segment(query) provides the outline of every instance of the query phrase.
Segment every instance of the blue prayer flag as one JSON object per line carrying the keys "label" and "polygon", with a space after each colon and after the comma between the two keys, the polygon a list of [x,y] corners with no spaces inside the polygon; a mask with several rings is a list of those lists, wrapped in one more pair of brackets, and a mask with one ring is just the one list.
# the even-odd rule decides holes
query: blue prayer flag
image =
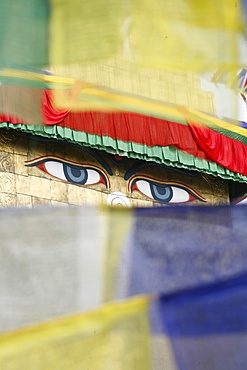
{"label": "blue prayer flag", "polygon": [[[119,263],[115,289],[115,297],[122,298],[139,294],[168,294],[198,287],[201,288],[211,283],[217,283],[247,273],[247,230],[246,226],[247,214],[247,206],[194,206],[180,206],[134,209],[132,228],[124,245]],[[151,309],[152,327],[154,333],[162,333],[162,326],[159,317],[157,303],[153,302]]]}
{"label": "blue prayer flag", "polygon": [[160,309],[160,314],[162,318],[164,334],[169,338],[172,347],[177,369],[190,370],[190,369],[231,370],[235,369],[242,370],[246,369],[247,359],[247,353],[246,349],[247,341],[247,274],[218,283],[210,284],[206,286],[184,291],[178,293],[162,296],[159,301]]}

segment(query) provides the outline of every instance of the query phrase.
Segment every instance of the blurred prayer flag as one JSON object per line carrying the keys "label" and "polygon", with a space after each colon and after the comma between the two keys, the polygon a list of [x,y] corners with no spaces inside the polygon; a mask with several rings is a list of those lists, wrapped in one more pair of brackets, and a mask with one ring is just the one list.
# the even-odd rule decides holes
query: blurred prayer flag
{"label": "blurred prayer flag", "polygon": [[53,65],[68,65],[93,61],[101,61],[119,55],[128,56],[133,63],[145,65],[152,68],[183,70],[211,70],[219,66],[234,68],[238,65],[238,36],[244,32],[244,20],[242,14],[242,3],[238,0],[220,0],[213,2],[206,0],[201,4],[196,0],[153,1],[145,0],[133,0],[125,2],[118,0],[110,0],[106,2],[102,0],[83,1],[77,0],[64,1],[60,0],[26,0],[20,5],[13,0],[2,0],[0,9],[1,19],[0,45],[1,51],[0,62],[1,66],[37,68]]}
{"label": "blurred prayer flag", "polygon": [[22,0],[21,2],[13,0],[1,0],[0,5],[0,69],[4,67],[13,68],[27,68],[32,69],[39,68],[43,68],[48,65],[49,52],[48,48],[49,32],[49,0]]}
{"label": "blurred prayer flag", "polygon": [[176,369],[187,370],[193,369],[204,370],[228,370],[237,369],[242,370],[246,369],[247,355],[246,349],[247,341],[247,316],[246,312],[247,298],[247,277],[246,273],[238,277],[188,290],[182,290],[175,294],[165,295],[160,298],[159,306],[163,324],[163,329],[164,333],[169,339],[176,365]]}
{"label": "blurred prayer flag", "polygon": [[59,370],[63,369],[80,370],[88,369],[97,370],[149,370],[150,366],[148,316],[147,318],[148,298],[139,297],[125,302],[117,302],[102,306],[99,310],[91,312],[58,319],[45,323],[0,335],[0,369],[15,369],[24,370],[28,368],[33,368]]}
{"label": "blurred prayer flag", "polygon": [[[25,0],[25,6],[16,5],[14,1],[4,0],[0,6],[1,24],[0,48],[2,52],[0,58],[0,67],[18,68],[31,71],[41,68],[54,72],[55,75],[73,78],[72,82],[50,86],[54,91],[54,103],[56,108],[76,110],[106,110],[110,111],[123,110],[164,118],[168,109],[167,104],[175,104],[193,108],[211,114],[218,114],[221,110],[215,106],[210,95],[215,94],[216,85],[204,90],[200,87],[191,73],[212,72],[220,68],[229,72],[229,80],[236,76],[239,70],[246,67],[246,58],[239,55],[245,55],[246,42],[245,38],[246,24],[243,14],[244,4],[239,0],[221,0],[214,2],[207,0],[199,4],[197,0],[175,0],[171,2],[158,0],[133,0],[125,2],[118,0],[105,1],[101,0],[84,1],[74,0],[67,1],[57,0]],[[233,98],[233,119],[238,120],[237,109],[244,103]],[[81,81],[82,89],[75,94],[75,80]],[[15,78],[15,83],[22,85],[25,81]],[[10,80],[2,79],[2,83],[9,84]],[[35,115],[32,123],[38,123]],[[233,88],[232,97],[237,92]]]}
{"label": "blurred prayer flag", "polygon": [[[54,368],[54,362],[60,366],[60,358],[73,369],[85,368],[89,363],[98,370],[102,364],[114,369],[149,369],[146,347],[150,339],[153,369],[158,370],[166,368],[170,370],[198,368],[203,369],[233,368],[244,369],[245,359],[245,308],[247,251],[246,242],[246,206],[173,206],[144,209],[136,209],[85,207],[65,209],[58,208],[10,211],[2,214],[0,226],[1,239],[0,278],[1,297],[0,306],[0,326],[3,333],[0,338],[0,357],[6,366],[24,366],[28,363]],[[147,305],[149,305],[150,335],[147,330]],[[235,352],[227,364],[222,360],[231,355],[231,347]],[[138,298],[124,302],[135,295],[143,295],[150,298]],[[111,304],[101,310],[102,304],[122,300]],[[70,314],[68,319],[57,319]],[[203,367],[196,367],[197,360]],[[94,313],[82,314],[94,309]],[[92,358],[90,351],[96,349]],[[43,326],[43,321],[51,321]],[[18,330],[15,334],[9,331]]]}

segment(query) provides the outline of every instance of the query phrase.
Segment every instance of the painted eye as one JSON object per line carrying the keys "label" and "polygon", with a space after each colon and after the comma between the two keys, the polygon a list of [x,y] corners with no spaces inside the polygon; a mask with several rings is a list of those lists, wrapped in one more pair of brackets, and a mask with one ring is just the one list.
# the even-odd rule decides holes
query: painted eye
{"label": "painted eye", "polygon": [[246,195],[241,198],[237,199],[236,199],[233,201],[232,202],[233,205],[244,205],[242,204],[246,205],[247,203],[247,197]]}
{"label": "painted eye", "polygon": [[103,183],[108,189],[109,185],[108,179],[101,169],[95,166],[89,165],[84,165],[84,166],[62,160],[62,159],[55,157],[45,157],[26,162],[26,166],[33,167],[35,166],[41,170],[57,178],[74,184],[81,185],[93,185]]}
{"label": "painted eye", "polygon": [[174,183],[160,183],[149,180],[139,179],[135,179],[131,185],[131,191],[135,190],[140,192],[146,196],[158,202],[165,203],[184,203],[192,201],[197,199],[205,202],[206,200],[194,191],[182,185]]}

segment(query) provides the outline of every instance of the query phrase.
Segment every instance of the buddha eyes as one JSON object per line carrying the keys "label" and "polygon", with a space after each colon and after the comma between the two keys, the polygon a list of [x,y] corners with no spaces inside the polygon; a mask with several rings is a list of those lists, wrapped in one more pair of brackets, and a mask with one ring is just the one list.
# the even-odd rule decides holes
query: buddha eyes
{"label": "buddha eyes", "polygon": [[88,165],[80,165],[70,162],[65,161],[57,157],[44,157],[25,162],[27,167],[36,167],[52,176],[70,183],[80,185],[93,185],[97,184],[102,183],[108,188],[109,186],[109,182],[107,177],[102,170],[96,166]]}
{"label": "buddha eyes", "polygon": [[[110,181],[105,171],[101,168],[95,165],[89,164],[80,165],[80,164],[65,160],[59,157],[51,156],[44,156],[26,162],[26,166],[31,167],[36,167],[48,174],[56,178],[67,182],[73,184],[87,186],[99,184],[103,184],[106,189],[110,189]],[[137,191],[152,200],[164,204],[174,204],[185,203],[197,200],[204,202],[207,200],[189,187],[177,182],[165,181],[156,180],[147,176],[134,175],[129,180],[128,185],[128,189],[130,193]]]}
{"label": "buddha eyes", "polygon": [[149,198],[161,203],[172,203],[174,204],[190,202],[194,200],[199,200],[205,202],[206,200],[201,196],[191,189],[184,186],[178,183],[172,182],[174,183],[163,183],[154,181],[150,179],[134,178],[131,182],[130,188],[131,192],[138,191],[143,194]]}

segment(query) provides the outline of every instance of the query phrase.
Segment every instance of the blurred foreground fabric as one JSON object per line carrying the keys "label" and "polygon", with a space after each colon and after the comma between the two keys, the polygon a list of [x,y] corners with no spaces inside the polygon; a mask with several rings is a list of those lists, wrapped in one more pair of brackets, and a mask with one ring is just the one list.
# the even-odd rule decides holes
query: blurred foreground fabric
{"label": "blurred foreground fabric", "polygon": [[246,352],[247,338],[247,315],[246,311],[247,299],[247,275],[246,273],[235,278],[201,287],[183,291],[173,294],[162,296],[160,300],[160,310],[162,318],[164,332],[170,339],[171,344],[175,359],[176,365],[178,369],[195,369],[212,370],[221,369],[228,370],[237,369],[242,370],[246,369],[247,356]]}
{"label": "blurred foreground fabric", "polygon": [[238,36],[244,32],[243,3],[238,0],[219,0],[213,3],[209,0],[199,4],[197,0],[151,1],[130,0],[123,3],[119,0],[111,0],[106,2],[101,0],[86,1],[72,0],[68,1],[56,0],[26,0],[20,5],[13,0],[2,0],[0,8],[1,19],[0,38],[0,47],[2,51],[0,58],[0,65],[4,66],[40,68],[50,65],[68,65],[106,59],[120,54],[125,55],[134,63],[156,68],[171,68],[181,70],[197,70],[213,68],[220,65],[232,68],[238,64]]}
{"label": "blurred foreground fabric", "polygon": [[[206,0],[202,3],[195,0],[141,0],[111,0],[107,1],[101,0],[84,1],[80,0],[23,0],[22,7],[13,0],[2,0],[0,7],[0,81],[5,84],[25,87],[24,92],[29,95],[26,84],[40,88],[42,82],[39,76],[33,76],[24,81],[19,74],[26,71],[39,74],[42,70],[49,71],[61,77],[49,85],[53,92],[53,101],[56,108],[78,111],[112,111],[121,110],[150,115],[160,118],[167,118],[170,104],[190,107],[210,114],[221,113],[221,107],[214,106],[210,94],[227,101],[224,113],[235,121],[243,116],[243,101],[239,99],[237,77],[240,70],[246,67],[247,44],[246,39],[246,16],[244,10],[244,0],[220,0],[214,2]],[[207,90],[200,89],[200,78],[217,73],[223,69],[225,75],[226,89],[212,83],[211,78],[206,81]],[[7,103],[8,114],[25,113],[20,118],[33,119],[33,124],[37,123],[37,114],[30,115],[31,111],[24,107],[18,110],[16,104]],[[12,75],[6,75],[6,69],[12,70]],[[26,104],[30,104],[26,95]]]}
{"label": "blurred foreground fabric", "polygon": [[[102,368],[97,362],[99,358],[110,358],[114,369],[133,369],[124,362],[131,358],[136,369],[149,369],[148,355],[149,341],[151,346],[151,368],[155,370],[197,369],[207,370],[244,369],[247,361],[245,348],[247,321],[245,312],[247,279],[246,274],[247,256],[246,231],[247,207],[243,206],[176,206],[141,209],[94,207],[11,209],[0,211],[0,291],[1,295],[0,304],[0,356],[5,362],[0,363],[0,369],[19,369],[18,363],[25,366],[28,359],[39,369],[47,368],[61,357],[77,369],[85,369],[85,349],[92,346],[96,354],[91,360],[91,367],[98,370]],[[51,345],[49,361],[45,358],[40,360],[41,352]],[[64,354],[59,353],[61,340],[64,344]],[[34,348],[33,357],[24,357]]]}
{"label": "blurred foreground fabric", "polygon": [[97,370],[101,369],[118,370],[150,370],[149,342],[147,312],[147,306],[148,300],[144,298],[137,298],[126,302],[114,303],[104,306],[100,310],[82,315],[73,316],[56,320],[11,333],[0,335],[0,369],[50,369],[54,370],[67,369],[88,369]]}

